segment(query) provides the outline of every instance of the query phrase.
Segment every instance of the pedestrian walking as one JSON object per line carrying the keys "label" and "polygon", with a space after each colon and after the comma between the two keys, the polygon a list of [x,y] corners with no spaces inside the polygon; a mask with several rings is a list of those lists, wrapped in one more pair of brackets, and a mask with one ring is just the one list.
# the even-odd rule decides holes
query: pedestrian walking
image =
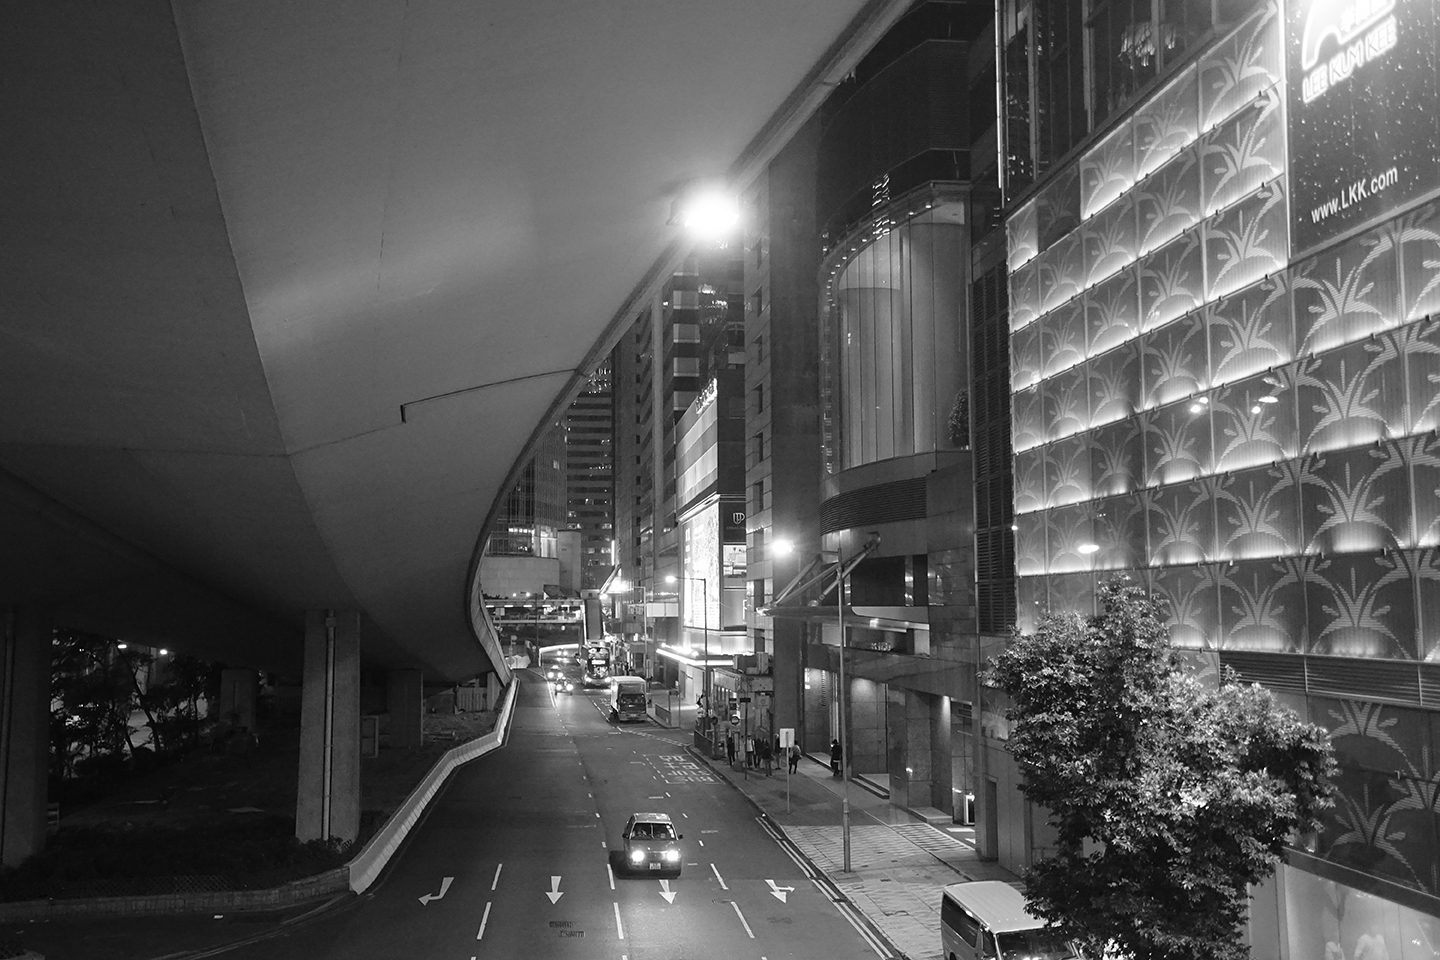
{"label": "pedestrian walking", "polygon": [[802,754],[800,746],[796,743],[791,746],[788,753],[788,773],[795,774],[798,770],[798,764]]}
{"label": "pedestrian walking", "polygon": [[759,747],[766,776],[771,775],[772,769],[773,754],[769,737],[761,738]]}
{"label": "pedestrian walking", "polygon": [[832,739],[831,750],[831,763],[832,775],[836,778],[841,777],[842,753],[843,753],[841,745],[838,739]]}
{"label": "pedestrian walking", "polygon": [[728,733],[726,739],[726,743],[728,763],[733,769],[735,763],[736,753],[735,737],[733,733]]}
{"label": "pedestrian walking", "polygon": [[745,763],[746,767],[751,769],[755,768],[756,763],[755,752],[755,737],[746,737],[745,742]]}

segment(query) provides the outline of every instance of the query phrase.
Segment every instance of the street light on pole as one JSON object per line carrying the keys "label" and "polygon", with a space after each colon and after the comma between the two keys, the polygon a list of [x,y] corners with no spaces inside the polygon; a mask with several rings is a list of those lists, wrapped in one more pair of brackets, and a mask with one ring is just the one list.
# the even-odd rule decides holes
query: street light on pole
{"label": "street light on pole", "polygon": [[[843,871],[851,872],[851,842],[849,804],[851,759],[850,729],[845,664],[846,637],[844,614],[844,602],[845,586],[853,569],[879,546],[879,535],[872,532],[866,544],[847,560],[839,550],[817,549],[820,559],[828,563],[833,558],[838,636],[838,705],[840,714],[839,739],[841,758],[842,800]],[[788,539],[780,538],[772,542],[771,549],[776,556],[786,556],[795,550],[795,544]],[[803,572],[776,600],[777,605],[795,589],[804,576]]]}
{"label": "street light on pole", "polygon": [[[708,652],[708,583],[705,577],[697,577],[666,575],[665,581],[672,584],[680,580],[699,581],[702,585],[702,599],[703,647],[704,665],[702,675],[702,696],[706,711],[708,716],[711,700],[710,667]],[[712,737],[712,754],[713,752],[713,733],[707,721],[706,728],[706,735]]]}

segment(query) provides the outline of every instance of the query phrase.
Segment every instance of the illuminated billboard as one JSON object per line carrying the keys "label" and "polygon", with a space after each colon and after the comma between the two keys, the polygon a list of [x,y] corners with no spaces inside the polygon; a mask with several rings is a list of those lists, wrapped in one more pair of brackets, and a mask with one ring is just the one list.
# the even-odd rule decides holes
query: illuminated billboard
{"label": "illuminated billboard", "polygon": [[684,579],[681,586],[683,623],[688,627],[699,629],[718,629],[721,625],[721,523],[718,503],[714,503],[697,511],[682,521],[682,535]]}
{"label": "illuminated billboard", "polygon": [[1291,229],[1291,251],[1298,254],[1384,215],[1440,186],[1440,162],[1437,158],[1440,112],[1437,108],[1437,0],[1294,0],[1288,6],[1286,39]]}

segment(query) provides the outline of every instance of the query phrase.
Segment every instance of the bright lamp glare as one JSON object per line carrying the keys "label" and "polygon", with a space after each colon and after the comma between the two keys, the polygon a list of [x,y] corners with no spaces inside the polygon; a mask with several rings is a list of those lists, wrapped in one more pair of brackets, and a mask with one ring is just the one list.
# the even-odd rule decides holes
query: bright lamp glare
{"label": "bright lamp glare", "polygon": [[680,219],[681,224],[693,235],[703,238],[714,238],[722,235],[735,226],[739,219],[738,201],[733,197],[717,193],[701,193],[691,198],[685,202]]}
{"label": "bright lamp glare", "polygon": [[1094,543],[1087,543],[1079,545],[1078,549],[1081,554],[1086,555],[1092,554],[1099,551],[1100,547]]}
{"label": "bright lamp glare", "polygon": [[672,575],[667,575],[664,579],[667,584],[673,584],[677,582],[676,576]]}
{"label": "bright lamp glare", "polygon": [[787,539],[776,539],[772,544],[772,551],[779,556],[784,556],[788,555],[793,551],[794,547],[793,543]]}

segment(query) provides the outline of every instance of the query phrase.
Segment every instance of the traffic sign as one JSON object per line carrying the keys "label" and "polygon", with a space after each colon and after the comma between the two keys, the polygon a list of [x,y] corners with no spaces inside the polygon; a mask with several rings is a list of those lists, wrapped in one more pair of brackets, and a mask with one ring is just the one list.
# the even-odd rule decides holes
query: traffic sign
{"label": "traffic sign", "polygon": [[730,723],[732,727],[738,727],[741,722],[741,717],[737,714],[733,714],[730,718]]}
{"label": "traffic sign", "polygon": [[794,745],[794,728],[780,728],[779,733],[780,747],[787,749]]}

